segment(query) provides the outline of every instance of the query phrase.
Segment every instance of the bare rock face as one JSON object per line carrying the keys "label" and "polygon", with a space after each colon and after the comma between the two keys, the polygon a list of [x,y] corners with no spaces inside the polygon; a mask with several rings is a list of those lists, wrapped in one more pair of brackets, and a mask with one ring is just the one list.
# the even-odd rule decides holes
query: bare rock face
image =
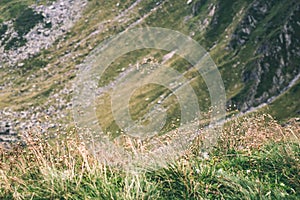
{"label": "bare rock face", "polygon": [[[256,0],[251,6],[240,23],[232,36],[229,49],[236,50],[247,46],[254,46],[255,50],[252,57],[258,57],[247,64],[246,68],[242,74],[244,83],[249,85],[239,95],[233,98],[233,102],[237,104],[241,111],[245,111],[250,109],[263,103],[268,103],[272,101],[274,97],[282,93],[292,86],[291,84],[299,79],[300,73],[299,63],[300,55],[300,50],[299,46],[300,42],[297,30],[299,30],[299,23],[294,23],[298,21],[300,12],[300,5],[291,6],[283,15],[280,19],[275,18],[268,21],[268,17],[270,14],[272,9],[276,6],[278,2],[274,0],[268,1],[264,1]],[[258,36],[257,31],[258,27],[263,29],[265,35]]]}
{"label": "bare rock face", "polygon": [[[49,48],[53,43],[57,39],[68,31],[81,16],[81,12],[84,8],[87,2],[86,0],[59,0],[55,2],[48,6],[40,5],[39,6],[35,5],[31,6],[36,15],[40,15],[43,20],[35,25],[29,32],[21,36],[17,34],[16,30],[14,30],[13,23],[12,21],[4,22],[4,27],[2,35],[5,35],[0,43],[0,58],[1,62],[6,62],[12,65],[18,62],[18,61],[26,59],[38,53],[40,50]],[[9,49],[5,47],[10,40],[17,48],[9,48]],[[13,43],[14,40],[20,41],[19,44],[17,42]],[[3,41],[5,37],[7,41]]]}

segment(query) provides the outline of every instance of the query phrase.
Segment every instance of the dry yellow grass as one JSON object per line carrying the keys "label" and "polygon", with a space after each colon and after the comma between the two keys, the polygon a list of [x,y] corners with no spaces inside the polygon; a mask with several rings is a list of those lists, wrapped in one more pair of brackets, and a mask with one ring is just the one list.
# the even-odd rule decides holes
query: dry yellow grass
{"label": "dry yellow grass", "polygon": [[[75,191],[80,195],[85,195],[84,188],[88,187],[90,191],[95,191],[99,192],[100,183],[107,193],[108,197],[117,191],[126,199],[134,199],[134,197],[140,197],[146,194],[141,187],[148,187],[152,190],[156,182],[150,182],[143,186],[140,184],[147,179],[135,174],[127,176],[121,168],[110,167],[102,163],[96,158],[91,155],[74,128],[67,134],[58,136],[55,138],[49,135],[41,135],[37,133],[30,133],[23,136],[24,146],[16,144],[10,151],[0,149],[0,195],[10,197],[16,199],[24,199],[34,196],[37,198],[42,194],[39,188],[47,188],[47,194],[46,198],[58,197],[65,194],[68,195]],[[251,156],[252,152],[259,151],[265,144],[276,143],[285,143],[286,152],[290,152],[292,159],[297,159],[297,152],[293,150],[292,143],[300,145],[300,123],[296,119],[290,120],[285,126],[281,125],[269,115],[255,115],[235,119],[226,123],[218,141],[215,147],[217,148],[220,154],[205,159],[208,159],[223,155],[228,156],[232,150],[239,151]],[[206,138],[204,133],[197,140],[198,144],[193,147],[197,150],[197,155],[187,151],[187,154],[176,162],[177,170],[186,170],[179,167],[181,166],[189,166],[189,170],[193,169],[194,162],[199,162],[199,150],[201,150],[201,141]],[[134,153],[142,153],[147,150],[149,144],[123,136],[119,141],[115,141],[115,145],[120,145],[125,149]],[[194,176],[196,172],[190,171],[188,176]],[[125,192],[120,192],[118,187],[123,187]],[[161,142],[168,140],[168,136],[166,135]],[[70,196],[64,196],[64,200],[72,197]],[[195,155],[197,159],[194,160]]]}

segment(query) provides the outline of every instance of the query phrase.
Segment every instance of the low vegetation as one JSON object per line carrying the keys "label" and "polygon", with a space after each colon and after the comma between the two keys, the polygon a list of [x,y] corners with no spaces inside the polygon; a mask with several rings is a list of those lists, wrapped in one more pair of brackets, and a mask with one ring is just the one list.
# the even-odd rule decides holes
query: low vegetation
{"label": "low vegetation", "polygon": [[[247,116],[234,119],[226,123],[217,143],[209,149],[204,148],[205,132],[199,137],[184,156],[165,167],[136,173],[103,164],[90,154],[74,129],[55,137],[32,130],[22,137],[23,143],[15,144],[10,150],[0,149],[0,199],[300,199],[300,125],[297,119],[286,121],[292,117],[298,117],[300,112],[299,81],[271,104],[263,108],[260,112],[273,114],[280,123],[267,114]],[[0,104],[1,109],[8,107],[18,110],[45,104],[45,108],[56,100],[54,93],[70,85],[79,65],[90,52],[106,39],[130,27],[161,27],[179,31],[190,36],[208,51],[219,68],[226,88],[226,95],[234,109],[252,98],[261,98],[266,91],[268,97],[276,96],[299,71],[296,65],[299,60],[296,53],[298,37],[295,33],[298,29],[297,20],[299,3],[292,1],[283,3],[278,1],[239,1],[196,0],[189,4],[185,1],[166,1],[160,2],[151,0],[139,1],[136,7],[131,7],[136,0],[118,2],[90,0],[82,16],[66,35],[56,40],[52,47],[29,59],[20,62],[18,67],[4,67],[0,69],[2,90]],[[37,24],[44,21],[42,15],[34,11],[29,6],[38,1],[30,0],[16,1],[0,0],[0,34],[5,50],[10,50],[26,44],[24,36]],[[99,87],[108,84],[131,65],[142,62],[143,58],[152,58],[160,62],[167,52],[149,49],[129,53],[115,60],[99,82]],[[139,114],[144,114],[152,108],[150,102],[158,102],[163,91],[153,84],[135,91],[129,105],[134,120],[139,120]],[[120,131],[113,118],[110,108],[111,99],[106,94],[96,99],[104,105],[97,110],[99,122],[107,133]],[[209,96],[205,83],[201,78],[195,78],[191,84],[196,91],[200,104],[204,109],[210,106],[205,103]],[[195,77],[193,72],[185,73],[191,65],[178,56],[174,56],[165,64],[183,73],[189,80]],[[178,108],[170,107],[167,113],[167,123],[161,134],[178,127]],[[8,32],[9,27],[4,22],[12,19],[13,27],[19,35],[11,38]],[[40,0],[39,4],[51,5],[51,1]],[[278,86],[278,91],[268,91],[273,85]],[[129,150],[135,150],[136,146],[125,146]],[[43,28],[51,28],[52,24],[46,23]],[[291,44],[285,39],[281,42],[281,38],[290,38]],[[171,100],[166,105],[175,105]],[[250,22],[252,18],[256,19],[254,24]],[[125,145],[122,139],[118,145]],[[276,75],[277,68],[281,73]],[[284,63],[280,69],[282,59]],[[54,99],[49,103],[50,98]]]}
{"label": "low vegetation", "polygon": [[9,41],[7,43],[4,48],[5,50],[9,50],[15,48],[20,47],[25,45],[27,41],[26,38],[22,37],[25,35],[37,24],[43,21],[44,16],[43,18],[42,14],[37,13],[31,8],[24,8],[20,14],[18,15],[17,16],[13,25],[15,31],[17,32],[18,36],[19,37],[14,37]]}
{"label": "low vegetation", "polygon": [[26,8],[16,19],[14,25],[14,27],[19,36],[22,36],[26,34],[37,24],[43,21],[44,16],[43,18],[42,14],[37,13],[31,8]]}
{"label": "low vegetation", "polygon": [[280,125],[269,115],[258,115],[238,118],[226,123],[217,144],[207,152],[203,151],[201,142],[205,139],[205,133],[197,140],[186,155],[166,167],[141,173],[132,173],[126,172],[119,168],[107,166],[98,162],[95,158],[91,156],[75,133],[75,129],[70,131],[67,135],[61,136],[59,140],[31,133],[24,137],[25,146],[16,145],[12,151],[1,151],[0,166],[0,199],[123,199],[299,199],[300,177],[300,123],[293,119],[284,125]]}

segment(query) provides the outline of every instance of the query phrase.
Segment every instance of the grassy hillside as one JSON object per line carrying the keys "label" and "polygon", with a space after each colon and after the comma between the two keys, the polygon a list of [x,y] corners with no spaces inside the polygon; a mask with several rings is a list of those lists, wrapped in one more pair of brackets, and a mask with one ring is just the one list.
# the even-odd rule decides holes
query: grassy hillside
{"label": "grassy hillside", "polygon": [[267,112],[269,113],[277,119],[283,121],[290,117],[299,117],[300,106],[299,106],[298,102],[300,90],[300,82],[298,81],[295,85],[294,87],[293,87],[285,93],[281,95],[278,99],[273,102],[268,106],[260,111],[263,112]]}
{"label": "grassy hillside", "polygon": [[203,151],[201,143],[204,138],[200,137],[183,157],[162,168],[152,169],[140,172],[126,171],[119,167],[109,166],[98,162],[97,158],[90,155],[72,130],[58,142],[39,135],[31,134],[24,138],[28,145],[25,149],[19,146],[10,152],[1,151],[0,164],[0,199],[7,199],[123,199],[296,199],[300,198],[300,170],[299,162],[300,156],[300,127],[299,122],[291,121],[284,128],[268,115],[253,115],[233,120],[225,124],[225,128],[217,144],[209,151]]}
{"label": "grassy hillside", "polygon": [[[0,199],[299,199],[300,177],[300,127],[299,123],[300,109],[300,84],[299,80],[300,46],[300,2],[296,0],[285,1],[275,0],[196,0],[189,1],[155,0],[123,0],[117,1],[81,0],[68,1],[58,0],[27,1],[3,0],[0,4],[0,56],[5,55],[0,61]],[[130,68],[164,65],[177,71],[184,76],[195,91],[202,115],[199,129],[201,133],[181,157],[160,168],[153,168],[142,171],[126,171],[120,166],[112,166],[99,162],[100,157],[92,156],[85,145],[79,128],[74,128],[76,123],[72,114],[72,98],[77,89],[73,87],[77,74],[90,53],[101,44],[122,31],[142,27],[160,27],[178,31],[190,37],[197,42],[208,52],[220,71],[225,87],[227,100],[226,105],[228,120],[215,144],[208,149],[205,143],[210,137],[203,127],[209,124],[212,110],[208,87],[203,78],[187,60],[171,52],[157,49],[145,49],[132,51],[115,59],[99,80],[97,87],[105,89],[95,97],[97,121],[113,144],[122,148],[134,155],[141,151],[146,151],[154,145],[151,141],[167,145],[173,132],[183,136],[190,134],[188,127],[179,131],[181,112],[178,99],[169,89],[157,84],[147,84],[134,91],[128,103],[132,121],[148,124],[147,113],[157,105],[166,110],[166,122],[158,134],[142,141],[125,134],[113,116],[111,90]],[[65,20],[56,20],[54,25],[45,13],[37,12],[32,4],[37,4],[48,11],[64,9],[64,2],[82,2],[81,18],[76,19],[70,28],[59,28],[62,34],[55,36],[53,29],[63,24]],[[25,59],[20,49],[26,48],[33,36],[42,41],[54,37],[54,41],[37,52],[30,54]],[[20,138],[7,149],[2,148],[2,142],[7,144],[7,135],[15,137],[15,133],[9,130],[2,130],[2,122],[6,128],[12,126]],[[258,106],[258,114],[252,113],[241,116],[240,113],[250,110],[256,110]]]}
{"label": "grassy hillside", "polygon": [[[84,59],[87,54],[106,38],[129,28],[138,27],[155,26],[177,30],[191,37],[197,41],[208,51],[219,68],[224,82],[228,100],[228,106],[236,105],[238,109],[244,111],[265,102],[270,98],[279,94],[282,89],[299,73],[297,48],[299,40],[298,35],[299,25],[295,22],[299,13],[299,4],[296,0],[283,3],[279,1],[238,1],[232,2],[212,0],[208,1],[194,1],[189,4],[180,1],[174,2],[165,1],[161,2],[147,1],[138,2],[135,6],[134,1],[125,1],[118,4],[112,1],[107,1],[100,3],[96,1],[89,1],[81,18],[65,36],[58,39],[53,46],[24,61],[20,61],[22,67],[1,67],[0,72],[2,77],[1,108],[9,107],[18,110],[23,110],[33,105],[37,105],[45,109],[54,101],[51,97],[63,88],[72,86],[70,80],[75,77],[77,67]],[[147,51],[137,51],[116,60],[106,73],[102,84],[107,83],[117,77],[121,70],[128,68],[129,64],[140,62],[145,58],[153,57],[159,62],[168,52],[153,50]],[[1,2],[0,8],[6,11],[1,14],[2,21],[25,15],[26,7],[34,2],[25,1],[21,4],[14,4],[12,0],[10,3]],[[208,97],[207,88],[200,76],[192,82],[192,86],[201,93],[197,93],[202,111],[208,111],[210,104],[202,104]],[[190,68],[189,64],[179,57],[175,56],[169,60],[166,64],[184,73],[185,69]],[[113,122],[104,122],[106,128]],[[61,98],[70,99],[70,97],[62,96]],[[146,111],[137,110],[133,113]],[[158,99],[151,97],[154,101]],[[5,29],[4,24],[1,29]]]}

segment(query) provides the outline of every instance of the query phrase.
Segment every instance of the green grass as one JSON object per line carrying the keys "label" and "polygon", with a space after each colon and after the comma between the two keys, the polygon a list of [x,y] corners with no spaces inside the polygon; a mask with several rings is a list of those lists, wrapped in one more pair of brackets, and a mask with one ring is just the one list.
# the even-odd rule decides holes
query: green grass
{"label": "green grass", "polygon": [[16,146],[13,151],[8,152],[1,150],[0,163],[0,199],[7,199],[136,199],[296,199],[300,198],[299,190],[300,186],[300,150],[299,131],[300,125],[291,121],[289,126],[282,127],[268,115],[241,117],[225,124],[224,130],[215,146],[208,152],[208,156],[204,157],[201,142],[205,134],[198,138],[184,157],[170,163],[165,167],[137,173],[124,171],[123,169],[102,164],[94,157],[90,155],[77,136],[75,130],[71,129],[69,133],[56,139],[48,139],[47,135],[31,134],[24,138],[28,146],[22,147]]}
{"label": "green grass", "polygon": [[[151,170],[146,173],[130,174],[121,169],[100,164],[97,159],[88,154],[75,133],[71,133],[60,140],[46,140],[41,136],[33,135],[24,139],[29,145],[24,148],[17,147],[13,153],[1,151],[0,164],[0,199],[160,199],[299,199],[300,178],[299,171],[299,124],[283,127],[269,117],[254,117],[233,121],[226,125],[217,145],[212,148],[207,159],[203,159],[201,142],[195,145],[185,157],[176,161],[161,169]],[[151,11],[156,5],[156,1],[149,0],[143,1],[126,16],[127,22],[117,22],[112,19],[119,14],[120,10],[128,8],[134,1],[122,0],[118,8],[115,1],[102,1],[90,0],[83,16],[64,37],[57,39],[54,46],[34,57],[23,62],[24,66],[20,68],[1,69],[0,74],[3,78],[0,83],[13,82],[13,88],[5,88],[0,97],[0,108],[12,107],[18,110],[25,109],[27,105],[43,105],[51,94],[66,86],[75,75],[77,65],[81,63],[93,48],[106,39],[126,28],[133,22],[151,12],[138,26],[154,26],[168,28],[190,35],[194,32],[193,38],[210,51],[212,57],[220,69],[226,87],[227,95],[234,102],[243,103],[248,96],[254,83],[252,79],[242,78],[256,71],[257,62],[263,57],[255,53],[258,47],[270,41],[277,46],[283,46],[275,41],[291,10],[290,3],[279,3],[275,1],[273,8],[264,16],[259,16],[257,25],[249,37],[241,33],[241,22],[246,19],[248,14],[254,15],[256,11],[251,8],[251,1],[194,1],[190,6],[184,1],[164,2],[161,8]],[[14,25],[20,36],[26,33],[42,18],[26,9],[34,1],[9,1],[5,0],[0,2],[0,22],[13,18],[16,19]],[[122,69],[141,61],[145,58],[153,57],[158,61],[168,52],[148,49],[128,53],[118,59],[108,68],[100,81],[99,86],[107,84],[119,76]],[[153,103],[157,102],[161,94],[170,92],[154,85],[135,91],[130,101],[130,112],[134,120],[139,120],[150,110]],[[207,89],[201,77],[195,71],[187,71],[192,66],[177,55],[165,64],[183,73],[186,78],[192,79],[191,85],[195,90],[202,110],[208,111],[210,104]],[[284,121],[292,116],[297,117],[300,109],[298,101],[299,83],[269,106],[270,110],[262,110],[273,115],[278,119]],[[111,133],[114,140],[122,132],[113,118],[110,107],[111,100],[109,95],[105,94],[97,99],[103,103],[97,110],[99,122],[106,133]],[[179,125],[177,119],[181,115],[175,98],[171,97],[163,106],[168,107],[167,123],[162,132],[167,132]],[[263,62],[271,65],[270,73],[264,72],[258,91],[257,98],[272,85],[272,79],[278,65],[278,60],[268,56]],[[246,45],[238,46],[231,37],[232,32],[247,38]],[[22,45],[25,41],[15,39],[8,42],[7,49]],[[284,74],[290,73],[298,67],[293,64],[282,69]],[[210,20],[208,28],[200,31],[202,22],[206,19]],[[208,17],[209,9],[216,5],[216,15]],[[0,37],[6,32],[7,27],[0,24]],[[89,35],[98,29],[101,21],[102,31],[94,36]],[[192,10],[194,4],[199,4],[194,14]],[[41,90],[29,91],[34,85]],[[231,44],[235,49],[228,50],[224,49]],[[298,59],[292,58],[291,63],[298,63]],[[66,52],[70,52],[71,56],[65,58]],[[288,49],[281,54],[285,57]],[[292,25],[298,27],[294,19]],[[121,146],[127,141],[121,141]],[[26,77],[33,77],[29,81]]]}
{"label": "green grass", "polygon": [[[252,31],[247,43],[232,50],[224,50],[227,46],[235,42],[231,37],[232,33],[241,34],[242,22],[246,20],[248,15],[258,14],[252,7],[251,1],[235,1],[231,3],[216,0],[196,1],[189,5],[184,2],[163,2],[160,8],[155,11],[150,10],[156,6],[156,1],[149,0],[140,2],[138,6],[132,9],[128,14],[126,23],[113,21],[114,17],[118,15],[120,11],[130,7],[134,0],[122,1],[117,8],[115,1],[106,1],[101,3],[91,0],[83,13],[84,17],[78,21],[65,37],[57,39],[53,47],[49,48],[46,55],[38,55],[26,63],[33,63],[25,66],[23,71],[12,69],[4,73],[0,72],[3,77],[10,74],[17,80],[23,80],[30,74],[34,74],[36,78],[32,81],[41,89],[41,93],[51,85],[55,85],[55,81],[60,80],[67,86],[69,78],[75,76],[75,69],[91,51],[90,47],[94,48],[98,44],[129,26],[133,22],[151,12],[149,16],[144,19],[138,27],[154,26],[168,28],[179,31],[187,35],[195,34],[191,36],[210,52],[213,60],[219,68],[226,87],[227,97],[231,98],[232,102],[239,106],[248,99],[255,80],[243,79],[245,75],[257,72],[257,64],[263,56],[254,54],[259,46],[269,41],[275,42],[282,27],[282,24],[286,22],[288,15],[293,9],[291,1],[285,4],[275,1],[271,3],[272,9],[264,15],[259,15],[257,25]],[[21,3],[13,1],[4,1],[0,3],[1,17],[4,21],[13,17],[27,23],[18,23],[17,19],[13,25],[19,27],[20,31],[26,33],[30,27],[40,18],[25,9],[34,1],[25,1]],[[127,68],[129,64],[134,64],[146,57],[153,56],[159,61],[167,52],[148,49],[139,51],[130,52],[114,62],[105,73],[99,85],[105,85],[118,76],[122,68]],[[274,73],[278,68],[278,59],[269,57],[264,59],[263,63],[270,62],[271,73],[263,73],[256,97],[260,97],[271,86]],[[199,90],[197,94],[203,110],[207,111],[209,107],[207,88],[200,76],[191,86]],[[190,65],[178,57],[174,57],[167,65],[171,66],[183,72]],[[47,81],[47,87],[39,80],[45,72],[41,69],[45,67],[54,74]],[[298,66],[292,64],[282,69],[283,75],[288,77]],[[8,42],[8,49],[25,44],[23,40],[14,39]],[[38,100],[31,98],[37,96],[23,93],[19,98],[24,99],[23,103],[34,102]],[[210,25],[200,32],[201,24],[207,17]],[[102,31],[91,37],[91,33],[99,29],[99,23],[103,23]],[[215,16],[208,16],[209,10],[216,6]],[[70,52],[70,57],[64,57],[64,62],[60,63],[61,57],[65,56],[66,52]],[[17,100],[10,95],[11,104],[15,105]],[[27,16],[35,16],[32,23]],[[292,57],[291,63],[299,63]],[[0,33],[4,31],[5,27],[1,26]],[[293,27],[298,28],[297,24],[293,22]],[[19,83],[16,89],[22,89]],[[151,99],[156,99],[155,93]],[[264,37],[267,30],[269,35]],[[7,95],[11,88],[7,88]],[[138,98],[136,103],[142,101]],[[209,48],[216,44],[213,49]],[[195,14],[192,9],[196,9]]]}
{"label": "green grass", "polygon": [[277,120],[281,121],[285,121],[290,117],[299,117],[300,115],[300,105],[299,101],[300,87],[300,81],[298,81],[295,85],[273,102],[272,103],[262,110],[262,112],[266,112],[269,113],[274,116]]}

